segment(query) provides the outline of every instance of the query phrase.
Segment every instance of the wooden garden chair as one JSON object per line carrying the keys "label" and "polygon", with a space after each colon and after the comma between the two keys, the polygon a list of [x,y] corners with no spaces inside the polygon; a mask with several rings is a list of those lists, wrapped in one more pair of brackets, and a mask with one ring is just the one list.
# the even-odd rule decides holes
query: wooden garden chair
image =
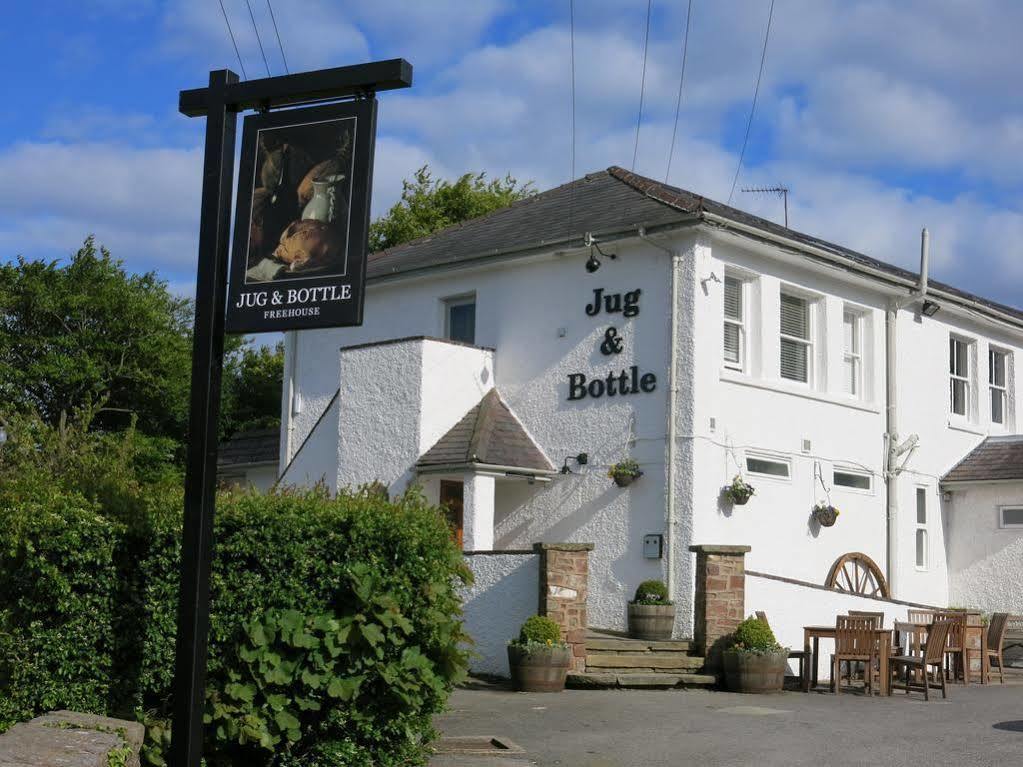
{"label": "wooden garden chair", "polygon": [[1002,650],[1009,620],[1009,613],[994,613],[991,618],[987,636],[987,646],[985,650],[985,656],[982,660],[982,682],[989,683],[991,671],[990,663],[992,659],[998,660],[1000,683],[1004,683],[1004,661]]}
{"label": "wooden garden chair", "polygon": [[881,612],[865,611],[849,610],[847,615],[854,617],[868,617],[876,619],[876,628],[883,628],[885,614]]}
{"label": "wooden garden chair", "polygon": [[[939,680],[943,698],[947,698],[947,682],[943,670],[947,638],[953,621],[938,617],[930,627],[926,644],[921,655],[917,656],[907,655],[899,655],[892,657],[890,661],[897,674],[899,667],[903,667],[905,671],[904,682],[907,696],[912,689],[919,689],[922,684],[925,700],[929,700],[929,690],[932,684],[928,671],[933,667]],[[910,681],[910,671],[915,671],[920,683]]]}
{"label": "wooden garden chair", "polygon": [[[799,679],[803,680],[806,669],[807,653],[802,649],[794,650],[790,649],[788,655],[788,659],[796,659],[798,663],[799,675]],[[765,611],[755,611],[756,617],[770,627]]]}
{"label": "wooden garden chair", "polygon": [[923,625],[929,625],[935,619],[935,612],[931,610],[910,609],[907,611],[908,617],[908,622]]}
{"label": "wooden garden chair", "polygon": [[852,662],[863,662],[871,673],[864,675],[867,694],[873,694],[876,662],[878,655],[875,618],[844,616],[837,616],[836,623],[835,651],[832,657],[831,689],[837,694],[841,691],[841,662],[846,661],[850,662],[850,683],[852,679]]}
{"label": "wooden garden chair", "polygon": [[967,616],[965,612],[957,611],[949,611],[940,615],[940,619],[946,620],[950,623],[945,651],[946,657],[946,675],[950,672],[952,680],[958,680],[961,671],[964,683],[969,685],[970,673],[966,647],[966,636]]}

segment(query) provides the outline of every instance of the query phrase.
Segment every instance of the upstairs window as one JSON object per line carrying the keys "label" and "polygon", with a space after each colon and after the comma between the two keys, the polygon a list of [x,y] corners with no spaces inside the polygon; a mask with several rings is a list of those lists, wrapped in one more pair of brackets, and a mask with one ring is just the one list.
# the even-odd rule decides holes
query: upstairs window
{"label": "upstairs window", "polygon": [[745,366],[745,354],[746,336],[744,302],[744,284],[740,279],[730,276],[726,276],[724,282],[724,333],[723,352],[724,366],[729,369],[743,371]]}
{"label": "upstairs window", "polygon": [[470,295],[445,300],[445,337],[450,340],[471,344],[475,344],[475,328],[476,300],[474,295]]}
{"label": "upstairs window", "polygon": [[1003,351],[992,348],[989,351],[989,375],[990,409],[992,423],[1005,425],[1006,421],[1007,393],[1006,379],[1007,353]]}
{"label": "upstairs window", "polygon": [[1023,528],[1023,507],[1017,507],[1003,506],[999,508],[999,519],[1000,527],[1004,529],[1013,528]]}
{"label": "upstairs window", "polygon": [[928,559],[927,501],[927,489],[919,486],[916,490],[916,520],[915,543],[915,565],[918,570],[926,570]]}
{"label": "upstairs window", "polygon": [[970,401],[969,342],[955,337],[950,337],[949,367],[950,377],[950,413],[965,417],[969,414]]}
{"label": "upstairs window", "polygon": [[856,397],[862,396],[863,382],[863,350],[862,329],[863,321],[861,316],[854,312],[846,310],[843,315],[844,344],[843,349],[844,379],[845,392]]}
{"label": "upstairs window", "polygon": [[774,458],[769,456],[747,455],[746,460],[746,468],[748,473],[780,479],[788,479],[790,476],[790,463],[787,459]]}
{"label": "upstairs window", "polygon": [[782,378],[807,384],[811,382],[812,366],[811,313],[810,303],[806,298],[782,293],[780,315],[780,373]]}

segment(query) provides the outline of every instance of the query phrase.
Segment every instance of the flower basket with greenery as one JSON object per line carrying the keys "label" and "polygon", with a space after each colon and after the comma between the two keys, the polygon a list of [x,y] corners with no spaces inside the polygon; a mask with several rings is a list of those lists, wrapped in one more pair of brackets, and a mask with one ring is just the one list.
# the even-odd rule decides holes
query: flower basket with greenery
{"label": "flower basket with greenery", "polygon": [[834,525],[840,513],[838,509],[829,503],[821,502],[815,505],[812,510],[812,515],[816,522],[823,527],[830,527]]}
{"label": "flower basket with greenery", "polygon": [[736,475],[730,484],[723,489],[723,493],[726,499],[734,505],[745,505],[748,501],[755,493],[755,488],[750,484],[743,480],[740,475]]}
{"label": "flower basket with greenery", "polygon": [[637,479],[643,476],[643,472],[640,468],[638,463],[633,459],[627,459],[611,466],[608,471],[608,477],[612,479],[618,487],[625,487],[629,485]]}
{"label": "flower basket with greenery", "polygon": [[628,618],[630,637],[652,641],[663,641],[672,639],[675,615],[675,608],[664,583],[658,580],[646,580],[637,587],[633,601],[628,604]]}
{"label": "flower basket with greenery", "polygon": [[570,668],[572,656],[570,646],[562,640],[560,626],[549,618],[541,616],[530,616],[521,627],[519,637],[508,644],[509,665],[513,682],[517,690],[529,692],[557,692],[564,689],[565,679]]}
{"label": "flower basket with greenery", "polygon": [[731,645],[724,653],[724,664],[726,684],[730,691],[745,693],[763,693],[780,692],[783,686],[789,651],[778,643],[768,623],[756,617],[750,617],[739,624],[731,639]]}

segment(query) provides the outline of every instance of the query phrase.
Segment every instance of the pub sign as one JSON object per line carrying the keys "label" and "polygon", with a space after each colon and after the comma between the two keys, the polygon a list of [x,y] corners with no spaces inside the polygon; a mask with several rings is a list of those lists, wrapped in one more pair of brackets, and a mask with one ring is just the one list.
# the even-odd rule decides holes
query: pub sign
{"label": "pub sign", "polygon": [[377,100],[369,98],[342,103],[250,115],[244,122],[226,321],[227,333],[251,333],[358,325],[362,322]]}

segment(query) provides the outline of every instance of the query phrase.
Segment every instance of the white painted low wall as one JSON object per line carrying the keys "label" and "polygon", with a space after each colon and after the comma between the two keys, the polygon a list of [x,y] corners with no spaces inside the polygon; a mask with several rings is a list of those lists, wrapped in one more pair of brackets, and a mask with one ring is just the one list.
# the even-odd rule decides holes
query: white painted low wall
{"label": "white painted low wall", "polygon": [[[916,606],[908,603],[857,596],[817,586],[767,577],[747,571],[745,582],[745,609],[749,616],[761,610],[765,613],[778,642],[794,650],[803,648],[803,627],[811,625],[835,626],[836,616],[846,614],[851,610],[885,612],[884,626],[890,628],[898,621],[906,621],[908,610]],[[833,649],[833,641],[821,639],[820,647],[819,679],[831,679],[828,667]],[[790,673],[798,673],[797,661],[790,661]]]}
{"label": "white painted low wall", "polygon": [[466,561],[473,573],[475,582],[463,592],[464,627],[474,641],[470,667],[473,672],[496,675],[506,678],[510,676],[507,658],[507,642],[517,636],[523,622],[538,611],[539,555],[532,552],[467,552]]}

